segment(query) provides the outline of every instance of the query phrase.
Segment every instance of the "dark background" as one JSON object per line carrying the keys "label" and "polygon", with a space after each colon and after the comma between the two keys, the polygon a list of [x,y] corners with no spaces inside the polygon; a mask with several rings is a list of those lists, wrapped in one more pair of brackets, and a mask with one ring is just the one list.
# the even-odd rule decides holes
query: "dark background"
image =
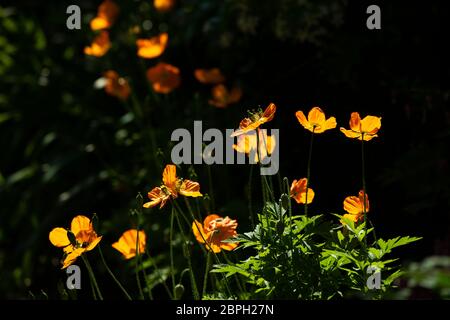
{"label": "dark background", "polygon": [[[103,247],[111,266],[119,268],[125,264],[109,246],[127,228],[134,225],[128,210],[137,206],[135,196],[160,183],[162,166],[170,161],[170,133],[178,127],[193,128],[193,120],[203,120],[203,127],[235,128],[248,110],[274,102],[278,108],[275,119],[266,128],[280,128],[281,174],[292,180],[306,176],[306,168],[309,133],[300,126],[294,115],[297,110],[309,111],[312,106],[319,105],[328,116],[336,116],[338,128],[316,136],[314,147],[311,184],[317,195],[309,211],[322,214],[343,213],[342,202],[346,196],[357,194],[361,187],[360,144],[344,137],[339,127],[347,127],[351,111],[383,117],[379,136],[366,144],[366,175],[371,207],[370,215],[379,236],[385,238],[400,235],[422,236],[423,240],[399,251],[402,262],[417,261],[432,255],[449,255],[450,234],[449,213],[449,93],[448,7],[442,2],[412,3],[404,1],[368,2],[357,1],[181,1],[167,15],[154,12],[150,1],[117,1],[121,8],[119,19],[111,30],[113,48],[102,58],[85,57],[82,49],[94,38],[89,23],[100,1],[27,1],[1,2],[0,16],[0,298],[59,297],[56,284],[64,281],[65,275],[57,268],[61,252],[48,242],[48,233],[54,226],[68,226],[72,217],[80,213],[90,216],[95,211],[100,219],[100,233],[104,234]],[[249,166],[211,166],[216,213],[239,219],[239,231],[249,231],[246,190]],[[113,69],[129,79],[133,90],[144,111],[143,127],[154,132],[160,152],[155,153],[136,121],[126,122],[127,109],[121,102],[92,87],[93,83],[107,69]],[[230,86],[235,83],[242,87],[244,94],[240,102],[225,109],[217,109],[208,105],[209,87],[200,84],[193,78],[193,70],[200,67],[221,67]],[[141,37],[155,36],[160,30],[169,30],[169,45],[161,58],[145,61],[137,58],[133,38],[127,30],[150,19],[153,29],[142,31]],[[182,86],[167,97],[152,93],[143,73],[157,61],[169,62],[181,68]],[[168,211],[151,210],[145,220],[151,251],[163,261],[168,248]],[[69,31],[65,26],[67,6],[75,2],[82,8],[82,30]],[[369,4],[379,4],[382,14],[382,30],[368,30],[366,9]],[[206,166],[193,166],[204,191],[211,194]],[[255,207],[261,207],[259,187],[253,187]],[[180,176],[192,173],[186,165]],[[214,209],[205,204],[205,213]]]}

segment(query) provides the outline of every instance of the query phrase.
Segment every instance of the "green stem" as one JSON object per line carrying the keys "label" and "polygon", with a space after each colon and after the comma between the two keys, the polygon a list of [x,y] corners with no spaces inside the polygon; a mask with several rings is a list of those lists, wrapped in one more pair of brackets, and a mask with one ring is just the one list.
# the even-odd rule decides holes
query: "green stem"
{"label": "green stem", "polygon": [[119,287],[127,298],[128,300],[132,300],[131,296],[128,293],[119,281],[115,276],[105,261],[101,248],[99,243],[98,248],[101,259],[107,271]]}
{"label": "green stem", "polygon": [[175,272],[174,265],[173,246],[173,235],[174,223],[175,209],[173,205],[172,208],[170,222],[170,236],[169,234],[170,242],[170,264],[171,268],[172,288],[172,296],[175,297],[175,285],[176,287],[175,280]]}
{"label": "green stem", "polygon": [[158,267],[152,256],[150,254],[147,248],[146,247],[145,252],[158,275],[160,279],[162,284],[164,287],[170,298],[170,299],[174,299],[173,298],[172,294],[165,281],[161,271]]}
{"label": "green stem", "polygon": [[100,300],[103,300],[103,297],[100,290],[95,277],[94,273],[88,260],[86,256],[84,255],[82,255],[83,262],[84,262],[89,274],[91,282],[92,282],[94,288],[96,289],[97,293],[98,296]]}
{"label": "green stem", "polygon": [[365,242],[367,248],[367,230],[366,203],[366,189],[365,170],[365,166],[364,147],[364,133],[362,133],[361,138],[361,151],[362,171],[362,175],[363,195],[363,211],[365,227],[366,236],[365,237]]}
{"label": "green stem", "polygon": [[248,185],[248,205],[249,215],[252,227],[252,229],[255,229],[255,219],[252,208],[252,190],[251,185],[252,187],[252,181],[253,167],[251,164],[250,169]]}
{"label": "green stem", "polygon": [[307,179],[306,188],[305,203],[304,212],[305,216],[307,216],[308,210],[308,190],[310,183],[310,177],[311,163],[313,146],[313,142],[315,127],[314,125],[311,135],[309,150],[308,160],[307,167]]}
{"label": "green stem", "polygon": [[205,296],[207,287],[208,277],[209,271],[211,267],[211,253],[208,252],[207,255],[207,259],[206,264],[204,277],[203,284],[202,294],[202,298]]}
{"label": "green stem", "polygon": [[139,274],[140,254],[139,248],[140,250],[139,243],[139,226],[137,226],[136,231],[137,231],[136,238],[136,247],[135,264],[135,268],[136,280],[138,288],[139,294],[141,300],[144,300],[144,294],[142,288],[140,279]]}
{"label": "green stem", "polygon": [[212,212],[215,212],[215,199],[214,195],[213,182],[210,165],[207,165],[208,182],[210,191],[209,193],[211,200],[211,204]]}

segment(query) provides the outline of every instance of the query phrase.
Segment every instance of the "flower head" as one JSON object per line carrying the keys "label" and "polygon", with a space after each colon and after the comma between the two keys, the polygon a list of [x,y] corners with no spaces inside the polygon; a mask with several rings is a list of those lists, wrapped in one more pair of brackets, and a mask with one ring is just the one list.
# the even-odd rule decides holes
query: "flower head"
{"label": "flower head", "polygon": [[104,73],[104,78],[106,81],[105,90],[109,95],[114,96],[120,99],[125,100],[127,99],[131,92],[130,86],[125,78],[119,76],[118,73],[112,70],[109,70]]}
{"label": "flower head", "polygon": [[[344,210],[348,213],[342,217],[350,220],[354,222],[362,221],[364,218],[364,213],[369,213],[369,199],[367,194],[364,195],[364,191],[360,189],[358,196],[352,196],[346,197],[343,203]],[[365,206],[364,203],[364,197],[365,199]]]}
{"label": "flower head", "polygon": [[148,197],[150,201],[144,204],[143,207],[148,208],[153,207],[159,204],[161,209],[171,197],[174,199],[178,197],[178,194],[185,196],[192,197],[198,197],[203,195],[200,192],[200,184],[187,179],[178,178],[176,174],[176,165],[166,165],[166,166],[163,172],[163,185],[154,188],[148,193]]}
{"label": "flower head", "polygon": [[356,138],[359,140],[369,141],[375,137],[378,137],[377,133],[381,127],[381,117],[371,116],[370,115],[361,120],[360,116],[358,112],[354,112],[351,114],[350,123],[349,121],[350,130],[341,127],[340,131],[344,133],[346,137],[351,138]]}
{"label": "flower head", "polygon": [[[271,155],[275,148],[276,144],[276,140],[274,136],[268,136],[267,131],[265,129],[258,131],[259,137],[258,140],[255,133],[250,133],[244,134],[237,137],[237,144],[233,144],[233,149],[241,153],[245,153],[249,156],[253,156],[254,163],[258,163],[260,154],[262,160],[264,160],[267,155]],[[257,144],[259,139],[259,155],[258,154]]]}
{"label": "flower head", "polygon": [[[299,204],[306,204],[306,200],[308,205],[309,204],[313,201],[315,195],[314,191],[310,188],[307,189],[307,178],[303,178],[299,180],[294,180],[291,185],[290,192],[290,197],[291,197]],[[305,191],[308,190],[308,192]]]}
{"label": "flower head", "polygon": [[214,106],[218,108],[224,108],[231,104],[233,104],[237,102],[241,99],[242,95],[242,90],[237,87],[232,88],[230,92],[223,84],[219,84],[212,88],[212,99],[208,100],[209,104]]}
{"label": "flower head", "polygon": [[99,35],[95,38],[90,46],[84,48],[84,53],[91,56],[100,57],[106,54],[111,47],[111,43],[109,37],[109,35],[107,31],[101,31]]}
{"label": "flower head", "polygon": [[314,107],[308,112],[308,117],[307,119],[302,111],[297,111],[296,116],[301,125],[306,129],[314,133],[322,133],[327,130],[335,128],[337,124],[335,117],[331,117],[326,120],[325,113],[318,107]]}
{"label": "flower head", "polygon": [[105,0],[99,5],[98,9],[97,16],[91,20],[90,25],[92,30],[96,31],[97,30],[107,29],[111,27],[114,23],[120,11],[118,5],[114,1],[110,0]]}
{"label": "flower head", "polygon": [[197,69],[194,71],[194,75],[196,79],[200,82],[204,84],[217,84],[221,83],[225,81],[225,77],[224,76],[221,72],[219,68],[214,68],[210,69]]}
{"label": "flower head", "polygon": [[123,255],[125,259],[129,259],[136,256],[136,249],[138,244],[139,251],[139,255],[145,252],[146,242],[146,235],[144,231],[139,231],[139,243],[137,243],[138,233],[136,229],[131,229],[124,232],[117,242],[113,243],[112,247],[119,251]]}
{"label": "flower head", "polygon": [[264,111],[260,110],[255,112],[251,112],[249,117],[244,119],[240,122],[239,129],[234,132],[231,136],[233,137],[241,135],[247,132],[255,129],[259,127],[263,124],[272,120],[274,117],[276,110],[275,104],[271,103]]}
{"label": "flower head", "polygon": [[180,75],[180,70],[176,67],[166,63],[160,62],[155,66],[147,70],[147,76],[148,80],[152,83],[152,87],[155,92],[166,94],[169,93],[180,85],[181,80]]}
{"label": "flower head", "polygon": [[[98,237],[93,227],[90,219],[82,215],[79,215],[72,219],[70,231],[60,227],[58,227],[53,229],[49,234],[49,239],[52,244],[57,247],[62,248],[65,254],[62,269],[66,268],[77,260],[76,259],[84,253],[95,248],[100,241],[102,237]],[[71,242],[67,233],[71,233],[75,241]]]}
{"label": "flower head", "polygon": [[207,249],[216,253],[220,252],[222,249],[230,251],[234,249],[238,246],[238,243],[222,242],[237,235],[236,229],[238,224],[236,220],[231,220],[228,216],[223,218],[215,214],[211,214],[206,217],[202,225],[199,221],[195,220],[192,225],[192,228],[194,235],[199,243],[205,244]]}
{"label": "flower head", "polygon": [[156,10],[160,12],[165,12],[169,11],[173,8],[175,4],[175,0],[154,0],[153,3]]}
{"label": "flower head", "polygon": [[158,35],[149,39],[140,39],[136,40],[136,44],[138,48],[137,55],[140,57],[148,59],[155,58],[159,56],[164,52],[167,45],[168,39],[168,33],[162,33]]}

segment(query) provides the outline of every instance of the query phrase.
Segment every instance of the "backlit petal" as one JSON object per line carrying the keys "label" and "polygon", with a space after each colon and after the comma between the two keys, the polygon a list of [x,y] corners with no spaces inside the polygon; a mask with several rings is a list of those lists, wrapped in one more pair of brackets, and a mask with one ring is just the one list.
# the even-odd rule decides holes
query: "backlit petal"
{"label": "backlit petal", "polygon": [[78,257],[82,255],[85,251],[86,250],[82,248],[78,248],[73,251],[66,256],[63,263],[62,269],[64,269],[66,268],[75,262]]}
{"label": "backlit petal", "polygon": [[372,135],[377,133],[378,131],[381,127],[381,117],[371,116],[370,115],[365,117],[365,118],[361,120],[361,128],[362,132],[368,133]]}
{"label": "backlit petal", "polygon": [[311,125],[315,125],[322,126],[325,122],[325,115],[321,108],[317,107],[313,107],[308,114],[308,120]]}
{"label": "backlit petal", "polygon": [[184,196],[193,197],[199,197],[203,195],[200,192],[200,185],[198,182],[194,182],[190,180],[184,179],[180,187],[179,193]]}
{"label": "backlit petal", "polygon": [[66,247],[66,246],[70,245],[70,241],[67,235],[67,230],[63,228],[54,228],[49,234],[49,239],[52,244],[57,247]]}
{"label": "backlit petal", "polygon": [[348,130],[344,128],[343,129],[341,126],[340,131],[344,133],[346,137],[351,138],[361,138],[361,133],[353,131],[354,130]]}
{"label": "backlit petal", "polygon": [[76,236],[80,231],[84,231],[91,232],[93,229],[91,222],[91,220],[85,216],[81,215],[79,215],[74,218],[73,219],[71,223],[71,232]]}
{"label": "backlit petal", "polygon": [[358,112],[353,112],[351,115],[350,121],[349,123],[350,129],[357,132],[361,132],[361,120],[360,116]]}

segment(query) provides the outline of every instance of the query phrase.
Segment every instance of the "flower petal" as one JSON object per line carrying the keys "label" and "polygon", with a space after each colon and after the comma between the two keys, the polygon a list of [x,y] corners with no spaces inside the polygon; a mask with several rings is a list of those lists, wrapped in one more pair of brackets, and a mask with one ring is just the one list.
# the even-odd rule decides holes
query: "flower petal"
{"label": "flower petal", "polygon": [[348,196],[350,197],[346,197],[343,204],[344,210],[348,212],[350,214],[357,215],[361,213],[362,211],[362,203],[361,203],[359,198],[355,196]]}
{"label": "flower petal", "polygon": [[198,182],[194,182],[190,180],[184,179],[180,187],[179,193],[184,196],[193,197],[199,197],[203,195],[200,192],[200,185]]}
{"label": "flower petal", "polygon": [[86,250],[83,248],[77,248],[66,256],[63,263],[62,269],[64,269],[66,268],[75,262],[77,258],[83,254]]}
{"label": "flower petal", "polygon": [[351,130],[346,129],[342,127],[341,126],[340,131],[344,133],[346,137],[351,138],[357,138],[361,139],[362,134],[358,132]]}
{"label": "flower petal", "polygon": [[167,164],[163,172],[163,178],[162,178],[164,185],[170,189],[173,193],[176,193],[176,185],[177,181],[176,170],[176,166],[171,164],[168,165]]}
{"label": "flower petal", "polygon": [[357,132],[361,132],[361,120],[360,116],[358,112],[353,112],[351,115],[350,121],[349,123],[350,129]]}
{"label": "flower petal", "polygon": [[381,117],[372,116],[368,115],[370,116],[366,116],[362,121],[361,119],[361,131],[368,134],[372,135],[376,134],[381,127]]}
{"label": "flower petal", "polygon": [[76,236],[81,231],[85,231],[89,232],[89,233],[93,231],[91,220],[85,216],[81,215],[79,215],[72,219],[71,226],[71,232]]}
{"label": "flower petal", "polygon": [[320,126],[322,127],[325,122],[325,113],[318,107],[313,107],[308,114],[308,122],[312,125]]}
{"label": "flower petal", "polygon": [[52,244],[57,247],[66,247],[71,244],[67,234],[68,231],[66,229],[58,227],[59,228],[54,228],[49,234],[49,239]]}
{"label": "flower petal", "polygon": [[90,251],[95,248],[100,241],[101,241],[102,237],[102,236],[98,237],[97,237],[90,243],[89,244],[86,248],[86,251]]}
{"label": "flower petal", "polygon": [[297,119],[302,126],[306,129],[312,131],[312,126],[311,126],[303,112],[304,111],[297,111],[295,114],[297,118]]}

